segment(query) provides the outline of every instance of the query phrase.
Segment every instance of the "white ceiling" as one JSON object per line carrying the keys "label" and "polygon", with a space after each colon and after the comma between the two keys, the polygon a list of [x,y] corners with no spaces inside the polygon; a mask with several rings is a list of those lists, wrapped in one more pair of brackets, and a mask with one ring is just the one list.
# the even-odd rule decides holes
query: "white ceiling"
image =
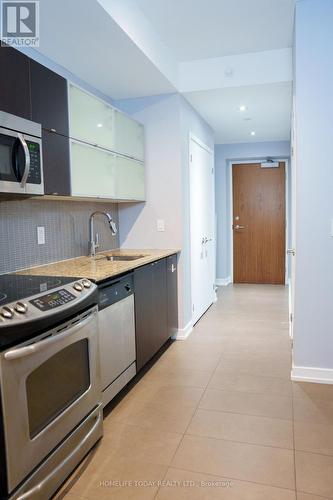
{"label": "white ceiling", "polygon": [[[40,44],[39,51],[112,99],[124,99],[175,92],[179,86],[176,78],[171,78],[166,68],[174,68],[174,75],[185,63],[180,61],[206,58],[223,57],[229,54],[249,53],[290,47],[292,43],[294,0],[82,0],[41,0],[40,5]],[[268,65],[250,63],[244,67],[256,72],[260,85],[243,84],[237,87],[236,81],[240,71],[235,65],[235,84],[226,89],[223,77],[218,83],[218,88],[206,86],[199,92],[187,92],[183,94],[215,131],[217,143],[280,140],[290,138],[291,83],[277,83],[273,85],[264,85],[259,76]],[[246,123],[236,110],[239,104],[247,104],[251,121]],[[276,72],[276,82],[286,81],[277,65],[272,62]],[[250,130],[257,130],[254,138],[248,135]],[[109,8],[103,8],[99,1]]]}
{"label": "white ceiling", "polygon": [[115,99],[152,95],[172,92],[176,90],[168,80],[131,40],[118,25],[105,11],[96,0],[41,0],[40,5],[40,46],[37,50],[103,93]]}
{"label": "white ceiling", "polygon": [[[277,83],[275,84],[230,88],[188,93],[186,97],[193,106],[212,127],[215,131],[215,143],[237,143],[274,141],[290,139],[291,104],[292,94],[292,83]],[[241,105],[247,106],[247,111],[243,112],[238,111]],[[256,131],[255,137],[250,135],[251,131]]]}
{"label": "white ceiling", "polygon": [[152,24],[164,43],[172,52],[177,61],[183,61],[224,56],[228,55],[292,47],[293,19],[293,12],[296,0],[135,0],[135,3],[139,6],[146,17]]}

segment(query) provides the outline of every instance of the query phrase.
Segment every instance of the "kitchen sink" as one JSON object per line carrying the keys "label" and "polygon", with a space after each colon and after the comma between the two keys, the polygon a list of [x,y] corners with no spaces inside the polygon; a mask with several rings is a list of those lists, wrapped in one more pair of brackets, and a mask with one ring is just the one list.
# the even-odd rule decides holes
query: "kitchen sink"
{"label": "kitchen sink", "polygon": [[98,256],[94,259],[97,260],[106,260],[111,262],[120,261],[132,261],[145,257],[145,255],[105,255],[101,256]]}

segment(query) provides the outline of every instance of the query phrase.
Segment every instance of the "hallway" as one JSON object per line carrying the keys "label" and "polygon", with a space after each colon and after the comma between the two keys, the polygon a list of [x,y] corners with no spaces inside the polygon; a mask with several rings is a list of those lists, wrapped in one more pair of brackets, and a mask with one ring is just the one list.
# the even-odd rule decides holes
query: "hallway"
{"label": "hallway", "polygon": [[74,474],[57,498],[76,499],[105,499],[212,500],[216,499],[237,500],[295,500],[297,483],[297,500],[317,500],[333,497],[333,385],[290,383],[291,353],[288,326],[288,290],[285,286],[237,285],[219,289],[219,299],[198,323],[189,338],[183,342],[174,342],[151,369],[105,418],[105,437],[92,455]]}

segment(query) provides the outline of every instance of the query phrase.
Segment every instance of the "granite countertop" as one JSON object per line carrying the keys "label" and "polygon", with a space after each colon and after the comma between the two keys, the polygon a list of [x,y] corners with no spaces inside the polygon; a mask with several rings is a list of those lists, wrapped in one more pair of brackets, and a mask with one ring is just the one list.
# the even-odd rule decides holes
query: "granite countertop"
{"label": "granite countertop", "polygon": [[[17,272],[17,274],[23,275],[42,276],[63,276],[77,278],[87,278],[98,283],[105,280],[127,272],[141,266],[180,252],[179,249],[158,250],[142,249],[118,249],[98,253],[95,258],[85,256],[61,261],[54,263],[31,268]],[[109,255],[117,256],[126,255],[142,255],[142,257],[131,261],[108,261],[105,257]]]}

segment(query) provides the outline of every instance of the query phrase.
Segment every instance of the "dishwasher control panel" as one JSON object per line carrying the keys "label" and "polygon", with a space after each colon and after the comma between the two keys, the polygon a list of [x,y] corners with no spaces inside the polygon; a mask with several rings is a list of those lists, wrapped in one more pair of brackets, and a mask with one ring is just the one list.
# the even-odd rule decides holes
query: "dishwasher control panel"
{"label": "dishwasher control panel", "polygon": [[99,296],[98,305],[100,311],[107,307],[133,294],[134,292],[134,288],[133,275],[130,274],[125,276],[125,277],[114,280],[101,285],[98,288]]}

